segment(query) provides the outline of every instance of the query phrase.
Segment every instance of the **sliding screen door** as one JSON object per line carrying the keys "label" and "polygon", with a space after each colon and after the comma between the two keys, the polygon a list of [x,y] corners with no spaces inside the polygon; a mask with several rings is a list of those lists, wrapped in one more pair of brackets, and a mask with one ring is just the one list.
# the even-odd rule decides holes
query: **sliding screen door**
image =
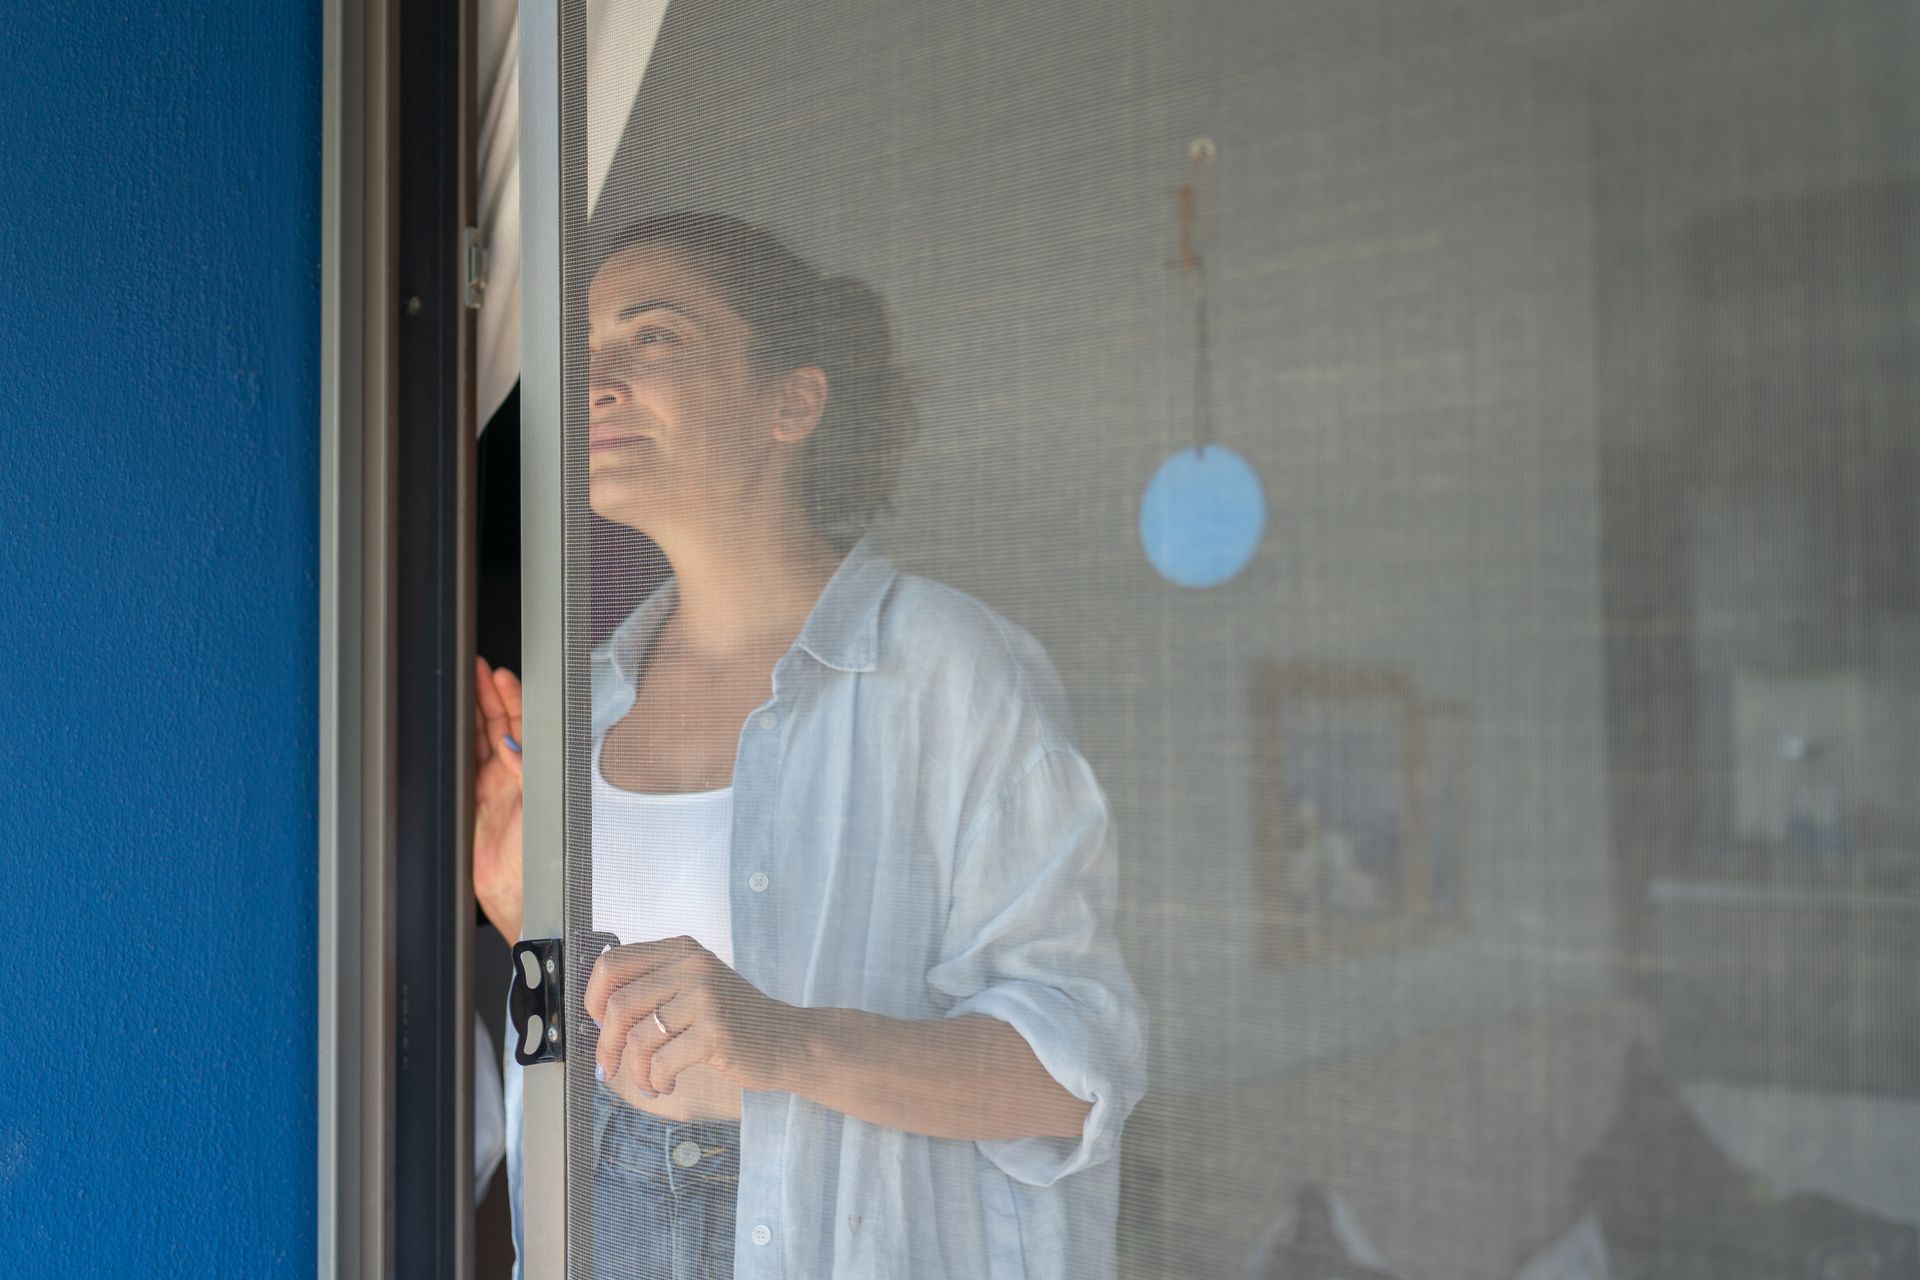
{"label": "sliding screen door", "polygon": [[[525,1069],[529,1275],[1573,1278],[1914,1276],[1920,1205],[1920,409],[1918,21],[1906,3],[1454,3],[673,0],[667,7],[548,0],[525,8],[528,571],[527,934],[566,941],[567,1061]],[[580,1001],[632,990],[595,1011],[626,1038],[609,1054]]]}

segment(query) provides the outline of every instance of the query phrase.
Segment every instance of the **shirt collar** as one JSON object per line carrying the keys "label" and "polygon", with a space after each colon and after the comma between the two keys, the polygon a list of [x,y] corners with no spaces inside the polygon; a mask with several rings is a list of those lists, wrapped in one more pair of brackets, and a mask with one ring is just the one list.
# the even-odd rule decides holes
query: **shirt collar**
{"label": "shirt collar", "polygon": [[[887,558],[876,551],[865,536],[855,544],[830,579],[813,608],[797,640],[797,646],[827,667],[850,672],[868,672],[877,666],[880,608],[898,572]],[[677,602],[677,583],[671,576],[655,590],[617,627],[598,652],[612,662],[628,685],[633,683],[659,632]]]}
{"label": "shirt collar", "polygon": [[798,638],[798,646],[825,665],[842,671],[865,672],[874,670],[877,664],[879,620],[882,603],[897,574],[891,562],[872,547],[870,538],[862,537],[851,549],[822,592]]}

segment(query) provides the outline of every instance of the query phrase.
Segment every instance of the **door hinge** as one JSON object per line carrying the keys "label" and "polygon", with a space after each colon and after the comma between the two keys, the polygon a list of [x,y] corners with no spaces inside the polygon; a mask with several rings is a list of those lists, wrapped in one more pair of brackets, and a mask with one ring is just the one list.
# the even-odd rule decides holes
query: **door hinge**
{"label": "door hinge", "polygon": [[564,950],[561,938],[522,940],[512,947],[513,969],[509,994],[509,1015],[515,1035],[514,1050],[516,1061],[525,1066],[565,1060]]}
{"label": "door hinge", "polygon": [[466,227],[461,232],[460,248],[463,276],[463,301],[467,308],[480,309],[487,283],[488,253],[477,227]]}

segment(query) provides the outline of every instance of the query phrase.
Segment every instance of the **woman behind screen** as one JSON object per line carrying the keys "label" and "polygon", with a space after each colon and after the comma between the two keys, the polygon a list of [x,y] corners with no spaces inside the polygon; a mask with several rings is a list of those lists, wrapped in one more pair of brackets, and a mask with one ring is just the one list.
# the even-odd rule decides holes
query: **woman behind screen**
{"label": "woman behind screen", "polygon": [[[1112,1273],[1120,1126],[1145,1087],[1143,1017],[1112,932],[1115,860],[1106,801],[1074,742],[1059,684],[1037,643],[973,599],[894,569],[862,536],[890,496],[915,419],[882,304],[859,282],[819,274],[766,232],[719,215],[678,214],[636,224],[615,239],[589,291],[591,502],[596,513],[644,532],[662,549],[674,573],[593,656],[594,925],[625,942],[598,959],[584,1000],[598,1024],[594,1268],[602,1276],[1094,1276]],[[483,666],[475,890],[506,937],[520,936],[518,682]],[[517,1081],[509,1079],[509,1166],[519,1207]]]}

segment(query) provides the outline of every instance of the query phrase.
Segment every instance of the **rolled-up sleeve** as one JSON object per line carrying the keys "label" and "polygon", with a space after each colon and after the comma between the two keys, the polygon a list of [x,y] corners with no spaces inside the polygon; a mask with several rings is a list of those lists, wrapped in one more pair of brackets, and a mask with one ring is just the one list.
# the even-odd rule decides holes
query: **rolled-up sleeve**
{"label": "rolled-up sleeve", "polygon": [[1091,1105],[1078,1138],[1041,1137],[979,1142],[981,1151],[1010,1178],[1042,1187],[1113,1156],[1125,1119],[1146,1089],[1145,1030],[1142,1004],[1126,970],[1115,933],[1116,855],[1107,802],[1086,761],[1068,744],[1041,748],[986,805],[956,850],[949,918],[930,985],[955,1000],[946,1016],[986,1015],[1009,1023],[1029,1044],[1042,1065],[1065,1090]]}

